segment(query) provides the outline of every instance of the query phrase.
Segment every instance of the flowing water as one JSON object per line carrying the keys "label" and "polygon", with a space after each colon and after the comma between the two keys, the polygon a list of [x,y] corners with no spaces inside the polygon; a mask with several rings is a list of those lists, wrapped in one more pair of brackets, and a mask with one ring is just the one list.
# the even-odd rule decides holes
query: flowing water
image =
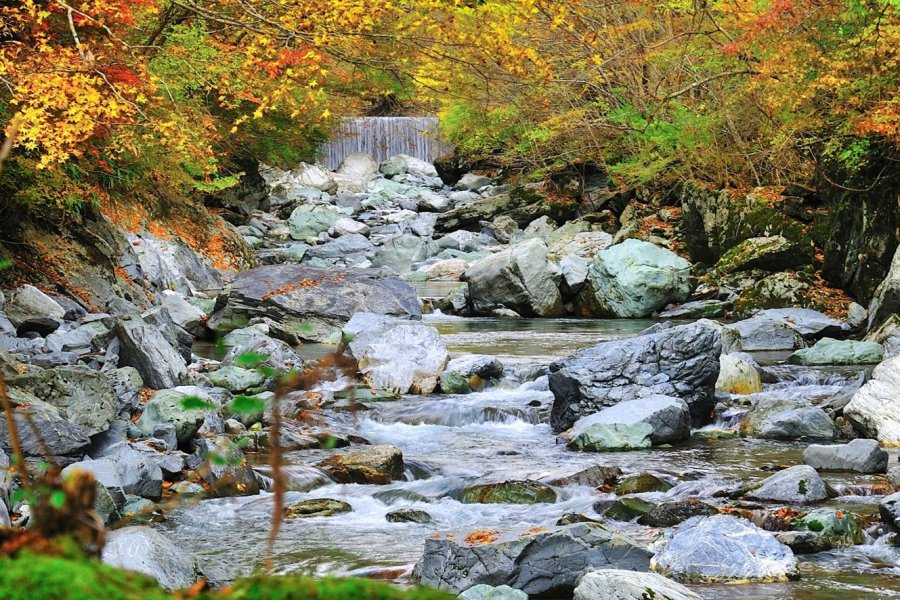
{"label": "flowing water", "polygon": [[[409,396],[395,402],[369,402],[370,410],[329,414],[332,429],[361,436],[372,442],[400,446],[407,468],[406,481],[378,486],[334,484],[312,466],[335,451],[319,450],[288,454],[290,487],[287,502],[328,496],[351,503],[354,511],[336,517],[285,521],[276,548],[276,571],[324,574],[362,574],[401,579],[421,555],[425,538],[440,531],[553,525],[565,513],[581,513],[596,517],[594,502],[614,497],[583,485],[558,488],[560,501],[549,505],[493,505],[461,504],[457,499],[462,488],[475,483],[520,479],[552,480],[598,464],[620,467],[626,474],[648,470],[676,484],[669,492],[643,495],[652,500],[701,496],[720,506],[724,501],[713,494],[770,476],[773,466],[801,464],[804,444],[742,438],[694,440],[669,448],[607,454],[573,453],[560,443],[545,422],[553,398],[540,376],[547,363],[600,341],[635,335],[649,325],[650,321],[607,320],[534,320],[461,319],[435,315],[425,318],[440,330],[452,353],[496,354],[507,367],[507,374],[499,386],[469,395]],[[900,598],[900,552],[880,538],[863,546],[800,557],[802,578],[794,583],[694,586],[704,599],[795,599]],[[270,523],[272,495],[264,493],[257,497],[210,500],[177,509],[162,526],[200,558],[203,569],[214,580],[226,580],[252,572],[261,565]],[[786,399],[824,398],[860,385],[858,371],[792,367],[772,365],[763,394]],[[866,494],[867,486],[884,481],[883,477],[847,474],[826,474],[824,478],[842,494],[830,503],[864,515],[877,514],[877,498]],[[435,519],[432,524],[388,523],[384,515],[401,507],[426,510]],[[641,542],[653,539],[654,531],[635,524],[621,524],[622,529]],[[313,355],[324,349],[309,346],[303,351]]]}

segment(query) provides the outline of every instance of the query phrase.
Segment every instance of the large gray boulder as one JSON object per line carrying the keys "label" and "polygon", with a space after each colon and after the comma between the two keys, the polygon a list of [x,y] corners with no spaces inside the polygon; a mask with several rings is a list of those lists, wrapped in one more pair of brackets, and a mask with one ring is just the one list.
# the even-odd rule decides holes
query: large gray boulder
{"label": "large gray boulder", "polygon": [[372,262],[375,267],[386,267],[398,274],[402,275],[410,272],[414,264],[425,260],[428,256],[428,248],[426,242],[421,237],[410,234],[403,234],[391,238],[379,247]]}
{"label": "large gray boulder", "polygon": [[115,331],[121,344],[119,366],[130,366],[135,368],[148,386],[157,389],[171,388],[184,383],[187,376],[187,363],[178,350],[158,327],[146,322],[137,315],[117,321]]}
{"label": "large gray boulder", "polygon": [[885,278],[877,287],[869,307],[869,329],[873,329],[879,326],[893,314],[900,313],[900,248],[898,248],[894,255],[888,272]]}
{"label": "large gray boulder", "polygon": [[562,431],[572,426],[580,418],[622,401],[656,395],[672,396],[684,400],[690,409],[692,425],[698,426],[709,420],[714,401],[714,387],[718,376],[721,345],[719,328],[708,322],[699,322],[694,324],[667,328],[630,339],[605,342],[581,352],[570,358],[551,365],[550,388],[555,398],[551,415],[551,425],[555,431]]}
{"label": "large gray boulder", "polygon": [[644,241],[629,239],[621,243],[600,251],[593,260],[588,273],[588,285],[579,297],[581,305],[595,315],[625,318],[640,318],[645,317],[673,302],[685,302],[693,289],[690,263],[672,252]]}
{"label": "large gray boulder", "polygon": [[73,352],[81,354],[93,351],[98,351],[106,347],[113,335],[102,321],[97,320],[86,323],[72,329],[60,329],[46,336],[46,347],[52,352]]}
{"label": "large gray boulder", "polygon": [[6,316],[16,328],[29,319],[47,317],[58,319],[62,319],[66,311],[58,302],[34,286],[25,284],[15,289],[8,297],[4,309]]}
{"label": "large gray boulder", "polygon": [[647,571],[651,554],[635,542],[596,523],[579,523],[560,527],[512,530],[486,536],[468,535],[473,532],[458,532],[432,537],[426,540],[424,554],[415,567],[414,575],[424,585],[458,593],[480,584],[495,586],[507,585],[531,595],[539,595],[551,591],[558,594],[573,589],[578,578],[585,568],[616,568],[635,571]]}
{"label": "large gray boulder", "polygon": [[762,383],[757,364],[750,354],[736,352],[734,353],[723,353],[720,357],[720,372],[715,386],[716,391],[731,394],[746,395],[762,392]]}
{"label": "large gray boulder", "polygon": [[191,586],[200,575],[196,560],[159,531],[145,526],[122,528],[108,533],[102,555],[102,561],[111,566],[148,575],[156,579],[161,586],[169,590],[180,590]]}
{"label": "large gray boulder", "polygon": [[822,408],[810,406],[795,408],[788,408],[784,410],[767,410],[765,415],[758,415],[759,419],[755,418],[750,433],[756,437],[767,439],[792,440],[802,439],[833,440],[839,436],[839,430],[831,417]]}
{"label": "large gray boulder", "polygon": [[614,569],[591,570],[579,577],[574,593],[573,600],[701,600],[701,597],[684,586],[657,574]]}
{"label": "large gray boulder", "polygon": [[83,368],[75,367],[61,367],[40,371],[35,371],[9,378],[8,385],[32,395],[56,408],[61,416],[72,424],[82,428],[87,435],[95,435],[106,430],[119,411],[119,402],[115,391],[103,374]]}
{"label": "large gray boulder", "polygon": [[810,253],[799,244],[791,242],[781,235],[774,236],[754,237],[745,240],[725,253],[715,265],[715,270],[720,273],[728,273],[758,269],[769,271],[779,271],[798,267],[809,262]]}
{"label": "large gray boulder", "polygon": [[753,315],[758,318],[780,321],[798,333],[806,340],[816,340],[826,336],[839,337],[849,332],[850,328],[846,322],[833,318],[813,309],[796,307],[798,308],[778,308],[762,310]]}
{"label": "large gray boulder", "polygon": [[[54,456],[73,455],[84,451],[90,444],[90,439],[84,429],[63,418],[55,407],[25,392],[10,387],[9,398],[14,407],[13,415],[20,442],[27,457],[43,457],[48,453]],[[8,453],[12,450],[9,432],[5,420],[0,425],[0,447]]]}
{"label": "large gray boulder", "polygon": [[535,238],[476,261],[465,272],[462,279],[468,283],[470,296],[474,310],[481,314],[490,314],[496,307],[510,309],[525,317],[549,317],[561,315],[564,310],[558,286],[560,274],[548,261],[547,248],[543,241]]}
{"label": "large gray boulder", "polygon": [[803,504],[821,501],[827,498],[829,494],[829,489],[813,467],[806,465],[798,465],[778,472],[752,487],[745,496],[751,499],[792,504]]}
{"label": "large gray boulder", "polygon": [[844,409],[844,416],[868,436],[888,445],[900,445],[900,391],[900,356],[884,361],[874,369],[871,379],[856,392]]}
{"label": "large gray boulder", "polygon": [[319,234],[327,231],[341,218],[348,215],[340,209],[332,206],[303,204],[294,210],[288,220],[290,231],[290,237],[295,240],[311,243],[315,242]]}
{"label": "large gray boulder", "polygon": [[788,358],[788,362],[793,364],[813,366],[820,365],[851,365],[874,364],[881,362],[883,355],[883,348],[881,344],[863,341],[843,340],[837,340],[830,338],[822,338],[813,347],[797,350]]}
{"label": "large gray boulder", "polygon": [[866,439],[856,439],[846,444],[834,445],[821,445],[815,444],[808,446],[804,453],[804,462],[817,470],[828,471],[853,471],[863,473],[885,473],[888,465],[888,454],[879,445],[877,441]]}
{"label": "large gray boulder", "polygon": [[803,336],[782,319],[757,315],[748,319],[725,325],[723,329],[723,335],[728,339],[727,352],[743,352],[793,350],[806,346]]}
{"label": "large gray boulder", "polygon": [[344,338],[349,341],[348,346],[351,355],[357,360],[358,368],[371,388],[399,393],[430,393],[434,390],[449,359],[448,351],[436,329],[419,321],[412,321],[370,313],[356,313],[343,329]]}
{"label": "large gray boulder", "polygon": [[736,581],[783,581],[798,576],[797,560],[790,549],[781,543],[770,533],[741,518],[724,515],[716,515],[708,517],[694,517],[682,523],[667,533],[650,547],[656,552],[651,562],[652,570],[681,581],[723,582]]}
{"label": "large gray boulder", "polygon": [[336,336],[355,313],[363,312],[417,319],[421,316],[418,298],[414,289],[385,270],[348,269],[323,269],[302,265],[285,263],[258,267],[240,273],[235,279],[223,309],[216,314],[216,321],[223,324],[258,317],[268,317],[295,333],[301,339],[312,341],[325,341]]}
{"label": "large gray boulder", "polygon": [[183,444],[190,440],[197,432],[205,420],[204,410],[195,408],[185,407],[185,400],[189,398],[198,398],[206,402],[211,402],[211,397],[203,393],[199,388],[187,386],[157,391],[149,400],[136,424],[145,434],[151,435],[159,425],[168,423],[174,426],[178,442]]}
{"label": "large gray boulder", "polygon": [[597,425],[612,425],[631,426],[637,424],[645,424],[649,426],[649,439],[653,445],[662,444],[683,440],[690,436],[690,411],[683,399],[662,395],[653,395],[637,399],[622,401],[615,405],[601,410],[595,414],[584,417],[575,423],[572,432],[575,438]]}

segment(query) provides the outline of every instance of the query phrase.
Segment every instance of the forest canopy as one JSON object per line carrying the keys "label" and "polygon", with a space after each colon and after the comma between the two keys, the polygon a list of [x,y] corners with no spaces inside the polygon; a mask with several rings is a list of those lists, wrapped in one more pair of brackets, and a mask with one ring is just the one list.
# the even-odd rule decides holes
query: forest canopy
{"label": "forest canopy", "polygon": [[900,140],[900,0],[649,1],[645,0],[284,0],[260,2],[241,0],[6,0],[0,10],[0,118],[15,144],[2,184],[26,204],[76,205],[149,180],[186,191],[214,191],[236,184],[235,156],[286,165],[311,157],[341,115],[364,113],[384,104],[440,115],[450,140],[466,155],[521,169],[540,170],[587,162],[604,166],[623,183],[636,184],[664,177],[696,178],[721,185],[741,186],[809,180],[824,160],[838,161],[849,172],[863,168],[873,156],[895,160]]}

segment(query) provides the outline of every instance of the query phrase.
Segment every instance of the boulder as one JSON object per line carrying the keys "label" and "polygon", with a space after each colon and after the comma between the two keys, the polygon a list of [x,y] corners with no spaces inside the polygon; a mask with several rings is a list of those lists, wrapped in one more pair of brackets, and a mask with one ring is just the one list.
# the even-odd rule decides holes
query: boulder
{"label": "boulder", "polygon": [[119,411],[119,403],[116,393],[104,375],[81,367],[58,367],[58,368],[30,372],[9,378],[8,384],[31,395],[56,408],[60,416],[81,429],[90,436],[106,431]]}
{"label": "boulder", "polygon": [[495,586],[507,585],[531,595],[540,595],[551,591],[558,596],[573,589],[578,578],[587,566],[595,569],[614,568],[635,571],[647,571],[650,554],[633,541],[596,523],[578,523],[559,527],[521,529],[502,532],[456,532],[432,537],[425,541],[424,554],[415,567],[414,576],[424,585],[458,593],[480,584]]}
{"label": "boulder", "polygon": [[688,298],[693,288],[690,263],[672,252],[640,240],[630,239],[598,253],[591,264],[588,275],[588,284],[579,297],[580,306],[597,316],[628,318],[643,318],[673,302],[683,302]]}
{"label": "boulder", "polygon": [[162,497],[163,474],[159,466],[147,461],[121,460],[110,458],[102,458],[95,460],[85,460],[68,465],[61,473],[65,477],[69,472],[76,471],[89,472],[93,474],[97,482],[113,493],[126,494],[131,494],[157,501]]}
{"label": "boulder", "polygon": [[285,342],[271,338],[260,333],[256,330],[251,330],[249,337],[240,336],[240,342],[231,348],[221,362],[221,368],[235,367],[241,357],[250,355],[262,358],[259,366],[268,366],[277,370],[284,371],[299,370],[303,365],[303,361],[297,353]]}
{"label": "boulder", "polygon": [[386,521],[394,523],[416,523],[425,524],[433,522],[432,517],[425,511],[407,508],[391,511],[385,515]]}
{"label": "boulder", "polygon": [[500,215],[510,217],[519,227],[523,227],[541,216],[549,216],[558,221],[564,221],[574,216],[577,209],[577,203],[567,203],[549,202],[538,185],[516,186],[502,193],[479,197],[470,202],[463,203],[448,211],[441,213],[436,225],[436,232],[447,233],[463,229],[478,230],[482,221],[491,221]]}
{"label": "boulder", "polygon": [[355,313],[365,312],[409,318],[418,318],[421,314],[415,290],[408,284],[393,277],[387,271],[359,269],[323,269],[301,265],[284,263],[259,267],[242,272],[235,279],[224,307],[215,317],[220,322],[232,322],[255,317],[267,317],[296,333],[301,339],[312,341],[325,341],[335,336]]}
{"label": "boulder", "polygon": [[376,176],[379,171],[379,165],[370,154],[361,152],[356,152],[347,155],[336,170],[336,173],[358,181],[366,181]]}
{"label": "boulder", "polygon": [[563,292],[569,296],[574,296],[583,288],[587,280],[590,263],[588,259],[572,254],[563,257],[559,264],[562,275],[562,280],[564,284]]}
{"label": "boulder", "polygon": [[320,166],[304,163],[299,163],[301,164],[285,174],[280,183],[281,185],[304,189],[305,188],[327,193],[334,193],[337,189],[333,176]]}
{"label": "boulder", "polygon": [[108,532],[102,554],[102,561],[111,566],[148,575],[156,579],[161,586],[169,590],[180,590],[192,586],[200,575],[196,560],[158,530],[145,526],[131,526]]}
{"label": "boulder", "polygon": [[490,314],[493,309],[500,307],[511,309],[525,317],[543,317],[560,316],[563,312],[562,300],[558,289],[559,275],[547,260],[547,246],[540,239],[531,239],[475,262],[465,271],[462,279],[469,283],[469,293],[474,310],[481,314]]}
{"label": "boulder", "polygon": [[617,467],[596,465],[567,476],[561,477],[551,481],[552,485],[563,487],[571,485],[581,485],[599,488],[605,488],[614,484],[622,474],[621,468]]}
{"label": "boulder", "polygon": [[119,353],[119,366],[132,366],[138,371],[146,385],[155,389],[171,388],[184,383],[187,376],[187,364],[183,357],[158,327],[146,322],[137,315],[117,321],[115,331],[121,345]]}
{"label": "boulder", "polygon": [[386,267],[398,274],[402,275],[410,272],[414,264],[425,260],[428,256],[428,250],[425,240],[418,236],[410,234],[403,234],[391,238],[378,248],[372,264],[377,267]]}
{"label": "boulder", "polygon": [[715,265],[715,270],[720,273],[729,273],[757,269],[769,271],[779,271],[799,267],[809,262],[811,258],[808,245],[805,249],[800,244],[794,243],[782,236],[773,236],[748,238],[726,252]]}
{"label": "boulder", "polygon": [[339,500],[324,498],[313,499],[305,500],[288,505],[284,510],[284,517],[287,519],[306,518],[321,517],[329,517],[352,511],[352,506],[345,502]]}
{"label": "boulder", "polygon": [[93,321],[66,331],[58,330],[46,336],[46,347],[52,352],[72,352],[83,354],[92,351],[98,351],[106,347],[114,335],[102,321]]}
{"label": "boulder", "polygon": [[883,347],[879,344],[872,342],[844,340],[837,340],[829,338],[822,338],[813,347],[797,350],[787,359],[790,364],[806,365],[810,366],[821,365],[845,365],[876,364],[882,361],[883,353]]}
{"label": "boulder", "polygon": [[829,489],[813,467],[806,465],[798,465],[778,472],[764,480],[760,483],[751,487],[745,495],[751,499],[790,504],[800,504],[813,503],[826,499],[829,495]]}
{"label": "boulder", "polygon": [[665,492],[672,488],[672,485],[658,477],[648,472],[642,472],[624,477],[617,483],[613,490],[616,495],[638,494],[652,492]]}
{"label": "boulder", "polygon": [[551,417],[551,425],[556,432],[570,427],[580,418],[622,401],[656,395],[672,396],[684,400],[690,409],[692,425],[699,426],[708,421],[714,402],[714,386],[718,376],[721,345],[719,329],[710,323],[699,322],[694,324],[667,328],[630,339],[605,342],[581,352],[570,358],[550,365],[550,388],[555,397]]}
{"label": "boulder", "polygon": [[29,319],[48,317],[58,319],[62,319],[67,311],[55,300],[34,286],[26,284],[15,289],[7,298],[4,311],[10,322],[17,328]]}
{"label": "boulder", "polygon": [[666,533],[650,547],[656,553],[651,561],[651,570],[682,581],[714,582],[765,581],[784,581],[798,576],[797,560],[790,549],[781,543],[771,534],[743,519],[725,515],[717,515],[706,517],[693,517]]}
{"label": "boulder", "polygon": [[862,473],[883,473],[887,471],[888,461],[888,454],[881,449],[877,441],[866,439],[855,439],[846,444],[834,445],[810,445],[804,452],[804,462],[819,471],[852,471]]}
{"label": "boulder", "polygon": [[590,570],[580,576],[576,583],[573,600],[701,600],[700,596],[678,583],[654,573],[646,573],[615,569]]}
{"label": "boulder", "polygon": [[849,324],[826,315],[816,310],[808,308],[773,308],[760,311],[753,316],[782,322],[798,333],[806,340],[816,340],[826,336],[841,336],[849,331]]}
{"label": "boulder", "polygon": [[818,537],[830,548],[837,548],[865,544],[865,537],[859,517],[847,511],[833,508],[818,508],[807,513],[792,522],[793,530],[812,532]]}
{"label": "boulder", "polygon": [[896,249],[886,276],[876,289],[869,306],[869,329],[873,329],[879,326],[893,314],[900,313],[900,248]]}
{"label": "boulder", "polygon": [[[44,457],[47,452],[54,456],[71,455],[84,451],[90,443],[90,439],[84,429],[63,418],[55,407],[31,395],[11,387],[8,391],[9,398],[14,407],[13,414],[21,445],[26,456],[37,457]],[[0,447],[8,453],[12,450],[7,426],[5,420],[0,427]]]}
{"label": "boulder", "polygon": [[572,255],[592,261],[598,253],[610,247],[613,243],[613,236],[603,231],[582,231],[575,233],[569,233],[568,228],[571,223],[565,225],[549,236],[547,240],[549,254],[552,260],[557,260],[565,256]]}
{"label": "boulder", "polygon": [[446,393],[465,393],[482,389],[487,381],[500,378],[504,370],[503,364],[496,357],[487,355],[464,355],[448,362],[440,378],[442,390]]}
{"label": "boulder", "polygon": [[416,321],[410,321],[369,313],[356,313],[343,329],[344,339],[348,341],[348,348],[369,386],[375,389],[388,390],[398,393],[431,393],[437,385],[440,376],[450,356],[435,327]]}
{"label": "boulder", "polygon": [[652,444],[651,439],[653,428],[649,423],[642,422],[628,423],[595,423],[593,419],[601,413],[584,417],[576,422],[572,429],[572,438],[568,445],[572,450],[599,452],[633,450],[649,448]]}
{"label": "boulder", "polygon": [[328,233],[333,236],[340,237],[350,235],[361,235],[365,236],[369,231],[369,227],[365,224],[352,219],[348,217],[342,217],[335,221],[328,231]]}
{"label": "boulder", "polygon": [[290,229],[290,235],[292,239],[309,243],[314,243],[320,233],[326,232],[341,218],[347,216],[342,210],[332,206],[304,204],[294,209],[288,220],[288,225]]}
{"label": "boulder", "polygon": [[629,426],[642,423],[650,426],[649,438],[653,445],[663,444],[687,439],[690,435],[690,412],[688,406],[682,399],[661,395],[653,395],[637,399],[624,401],[581,419],[573,426],[573,434],[582,436],[585,430],[600,424]]}
{"label": "boulder", "polygon": [[700,516],[711,516],[720,513],[717,508],[697,498],[690,498],[686,499],[664,502],[656,506],[650,511],[638,517],[638,523],[651,527],[671,527],[693,517]]}
{"label": "boulder", "polygon": [[257,371],[234,366],[224,366],[215,371],[209,373],[208,377],[210,381],[214,386],[226,389],[232,392],[242,392],[252,388],[256,388],[263,384],[266,379],[264,375]]}
{"label": "boulder", "polygon": [[137,427],[147,435],[152,435],[160,424],[168,423],[174,426],[178,442],[182,445],[195,436],[205,419],[205,411],[192,408],[185,408],[184,401],[189,398],[196,397],[208,402],[210,398],[200,393],[199,388],[185,386],[172,389],[160,390],[153,395],[144,407],[142,415],[136,423]]}
{"label": "boulder", "polygon": [[337,483],[384,484],[404,479],[404,467],[402,453],[399,448],[388,445],[379,445],[350,450],[333,456],[316,465]]}
{"label": "boulder", "polygon": [[858,390],[844,409],[844,416],[868,436],[888,445],[900,445],[900,384],[900,356],[884,361],[874,369],[871,379]]}
{"label": "boulder", "polygon": [[205,312],[193,304],[187,301],[183,295],[177,292],[170,290],[164,290],[161,295],[161,304],[168,312],[173,322],[180,327],[194,335],[199,335],[204,332],[207,316]]}
{"label": "boulder", "polygon": [[[620,498],[602,512],[604,517],[624,522],[631,521],[644,515],[648,514],[654,510],[656,506],[652,503],[637,497],[628,497],[624,498]],[[601,508],[595,504],[595,509]]]}
{"label": "boulder", "polygon": [[745,353],[729,353],[720,355],[720,371],[715,386],[716,391],[731,394],[746,395],[762,392],[762,384],[755,360],[749,355]]}
{"label": "boulder", "polygon": [[806,406],[808,407],[792,408],[775,412],[769,412],[755,424],[751,432],[756,437],[767,439],[794,440],[804,438],[808,439],[835,440],[839,434],[839,430],[830,416],[822,409],[818,407]]}
{"label": "boulder", "polygon": [[557,501],[557,493],[552,487],[536,481],[527,480],[523,481],[507,481],[496,483],[475,485],[464,489],[460,497],[461,502],[467,504],[526,504],[553,503]]}
{"label": "boulder", "polygon": [[204,460],[196,470],[208,487],[209,495],[213,497],[226,497],[256,495],[260,490],[259,484],[253,470],[244,458],[243,453],[236,443],[225,436],[218,436],[214,439],[202,439],[197,442],[197,449],[196,454]]}
{"label": "boulder", "polygon": [[713,319],[721,317],[725,314],[728,304],[719,300],[710,299],[706,300],[698,300],[684,303],[673,308],[662,311],[657,314],[660,319]]}
{"label": "boulder", "polygon": [[723,335],[727,335],[729,340],[733,340],[728,347],[728,352],[741,351],[745,352],[791,350],[805,347],[805,343],[801,334],[780,319],[767,318],[763,316],[755,316],[747,319],[723,326]]}
{"label": "boulder", "polygon": [[879,510],[882,521],[889,525],[895,529],[900,529],[900,492],[896,492],[883,498],[879,504]]}
{"label": "boulder", "polygon": [[307,263],[312,259],[319,259],[345,265],[352,265],[374,257],[376,250],[375,246],[364,236],[358,233],[349,233],[320,245],[309,248],[304,254]]}
{"label": "boulder", "polygon": [[471,173],[465,173],[454,186],[455,189],[465,191],[477,191],[482,188],[492,184],[494,182],[488,177]]}

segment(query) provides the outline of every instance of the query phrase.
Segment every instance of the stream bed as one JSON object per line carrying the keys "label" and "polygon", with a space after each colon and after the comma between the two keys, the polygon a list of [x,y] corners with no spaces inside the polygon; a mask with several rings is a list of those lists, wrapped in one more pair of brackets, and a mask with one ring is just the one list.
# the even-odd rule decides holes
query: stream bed
{"label": "stream bed", "polygon": [[[325,497],[347,501],[354,510],[335,517],[284,521],[275,552],[276,571],[331,575],[371,575],[404,583],[428,536],[447,530],[550,526],[566,513],[580,513],[596,518],[594,503],[614,496],[583,485],[558,488],[560,501],[550,505],[462,504],[456,498],[466,485],[515,479],[553,480],[596,465],[619,466],[626,474],[649,471],[676,485],[668,491],[643,494],[649,500],[702,497],[721,507],[728,501],[712,495],[740,480],[749,483],[769,476],[773,467],[801,464],[806,443],[742,438],[698,439],[666,448],[602,454],[570,452],[551,430],[546,419],[554,398],[541,381],[533,381],[550,362],[602,341],[634,336],[654,322],[647,320],[528,320],[468,319],[430,315],[425,319],[437,327],[453,356],[466,353],[490,354],[502,359],[507,371],[497,387],[467,395],[406,396],[397,401],[368,403],[368,410],[327,414],[330,427],[336,431],[360,436],[374,444],[393,444],[403,451],[407,480],[386,485],[334,484],[312,466],[338,450],[312,450],[287,454],[287,473],[293,485],[286,502]],[[802,579],[787,583],[740,585],[690,585],[705,599],[795,599],[900,598],[900,549],[867,536],[868,544],[800,557]],[[197,555],[204,573],[213,581],[227,581],[260,568],[271,521],[272,496],[265,492],[258,496],[209,500],[179,506],[162,525],[181,546]],[[776,365],[763,393],[784,398],[823,395],[860,385],[859,372]],[[822,475],[841,495],[827,503],[865,516],[878,513],[878,496],[857,495],[869,484],[883,482],[885,477],[830,472]],[[416,508],[431,514],[433,524],[387,523],[384,515],[399,508]],[[637,524],[615,524],[641,543],[651,541],[659,532]],[[305,359],[323,355],[330,346],[301,346]],[[760,356],[760,362],[777,363],[779,356]],[[899,459],[891,452],[890,465]]]}

